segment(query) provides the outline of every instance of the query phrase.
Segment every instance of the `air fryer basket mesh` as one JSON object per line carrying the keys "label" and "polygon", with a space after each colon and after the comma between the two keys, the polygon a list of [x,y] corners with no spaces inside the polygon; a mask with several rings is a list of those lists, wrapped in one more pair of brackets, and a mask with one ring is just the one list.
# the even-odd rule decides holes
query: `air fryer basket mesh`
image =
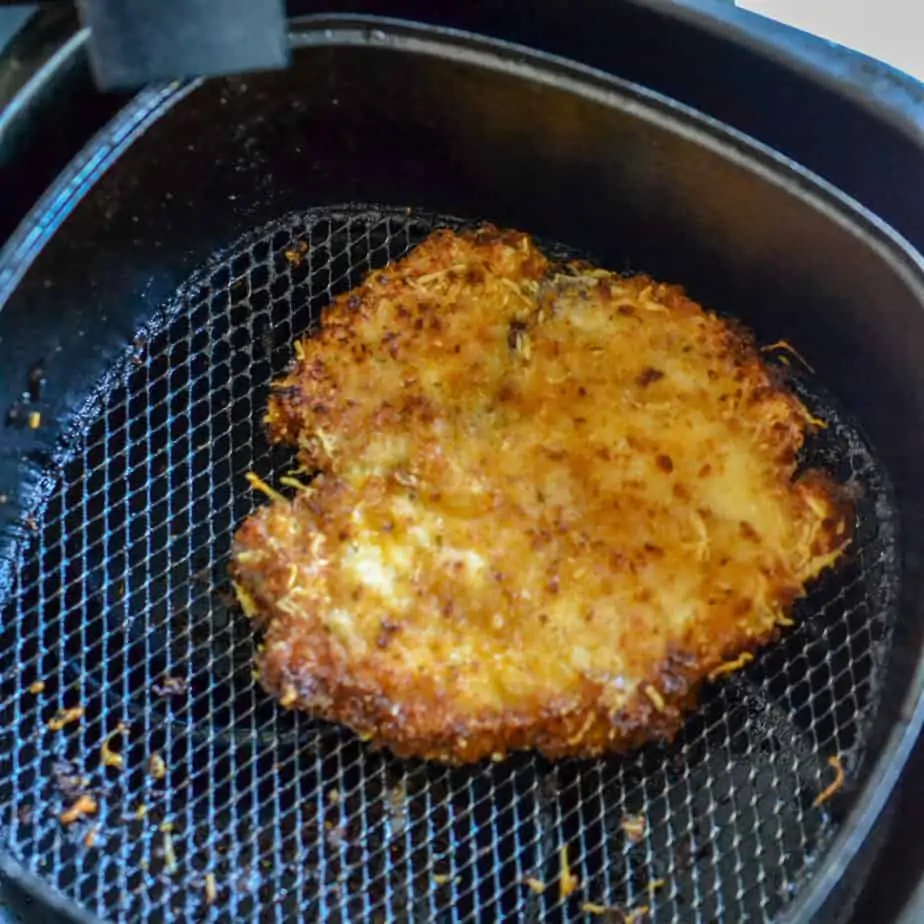
{"label": "air fryer basket mesh", "polygon": [[[795,381],[815,414],[830,422],[808,454],[860,487],[857,535],[847,562],[798,605],[796,626],[745,670],[707,692],[702,706],[673,743],[606,760],[551,764],[531,754],[460,770],[401,760],[371,749],[340,729],[277,709],[252,679],[253,632],[232,601],[226,570],[232,532],[257,503],[244,477],[252,469],[270,481],[288,460],[267,446],[261,420],[269,383],[289,362],[293,337],[309,328],[332,293],[351,287],[370,269],[403,254],[445,218],[360,207],[311,211],[253,234],[191,282],[167,311],[139,334],[123,366],[91,399],[92,419],[80,449],[26,523],[33,530],[0,629],[0,807],[9,847],[26,866],[92,912],[113,920],[219,917],[232,920],[550,921],[580,918],[584,903],[631,911],[647,907],[654,922],[771,921],[796,893],[839,826],[875,711],[896,600],[893,514],[886,478],[855,429],[809,379]],[[838,756],[847,772],[848,786],[819,808],[812,801],[834,779],[831,756]],[[99,811],[64,827],[58,816],[86,793]],[[561,897],[562,852],[581,886],[568,898]],[[83,710],[59,730],[49,720],[73,706]],[[625,821],[642,819],[642,836],[628,836]]]}

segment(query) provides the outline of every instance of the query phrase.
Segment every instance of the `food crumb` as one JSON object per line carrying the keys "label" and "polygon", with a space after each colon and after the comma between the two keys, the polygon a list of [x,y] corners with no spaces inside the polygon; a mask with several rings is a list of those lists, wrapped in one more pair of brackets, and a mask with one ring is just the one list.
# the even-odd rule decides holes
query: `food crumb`
{"label": "food crumb", "polygon": [[214,873],[206,873],[204,880],[205,903],[210,906],[215,902],[217,893]]}
{"label": "food crumb", "polygon": [[188,691],[188,686],[186,681],[182,678],[169,675],[164,675],[159,682],[154,684],[152,688],[154,693],[160,697],[176,696],[185,695]]}
{"label": "food crumb", "polygon": [[662,695],[658,689],[651,685],[645,685],[643,689],[645,694],[658,712],[664,712],[666,707],[664,699]]}
{"label": "food crumb", "polygon": [[720,664],[707,675],[707,678],[711,683],[719,677],[739,670],[754,660],[753,655],[748,652],[744,652],[738,658]]}
{"label": "food crumb", "polygon": [[67,826],[73,823],[86,815],[95,814],[98,808],[96,800],[90,795],[84,794],[79,796],[71,806],[60,814],[60,820],[61,824]]}
{"label": "food crumb", "polygon": [[279,703],[282,708],[290,708],[298,701],[298,694],[294,687],[287,687],[280,698]]}
{"label": "food crumb", "polygon": [[650,909],[646,904],[636,909],[624,914],[624,924],[634,924],[644,916],[648,914]]}
{"label": "food crumb", "polygon": [[96,840],[99,829],[99,825],[93,825],[85,835],[84,842],[86,848],[90,849],[96,846]]}
{"label": "food crumb", "polygon": [[28,688],[28,692],[35,695],[39,694],[44,691],[45,687],[45,682],[41,680],[37,680],[32,683]]}
{"label": "food crumb", "polygon": [[620,909],[592,902],[586,902],[581,904],[580,909],[583,913],[599,916],[612,912],[620,912]]}
{"label": "food crumb", "polygon": [[28,416],[28,425],[30,429],[35,430],[41,426],[41,412],[37,411],[31,411]]}
{"label": "food crumb", "polygon": [[149,757],[149,773],[152,778],[156,780],[164,780],[167,770],[165,762],[159,753],[156,752]]}
{"label": "food crumb", "polygon": [[440,886],[446,885],[452,881],[452,876],[449,874],[433,874],[432,877],[433,882],[437,885]]}
{"label": "food crumb", "polygon": [[284,258],[294,267],[298,267],[301,263],[305,255],[309,249],[307,242],[303,241],[297,241],[291,248],[284,251]]}
{"label": "food crumb", "polygon": [[67,725],[80,720],[84,715],[85,709],[81,706],[77,706],[59,711],[55,717],[48,721],[47,725],[50,730],[55,731],[60,731]]}
{"label": "food crumb", "polygon": [[559,890],[562,899],[566,899],[576,891],[580,885],[580,880],[572,873],[568,858],[568,847],[566,843],[560,849],[560,870],[561,868]]}
{"label": "food crumb", "polygon": [[834,781],[823,790],[815,799],[813,803],[813,807],[818,807],[826,802],[837,792],[843,787],[845,776],[845,771],[842,762],[838,756],[830,756],[827,762],[834,770],[836,775]]}
{"label": "food crumb", "polygon": [[146,817],[148,810],[146,805],[142,803],[136,808],[135,813],[135,819],[140,820]]}
{"label": "food crumb", "polygon": [[[800,361],[801,364],[810,372],[814,373],[814,369],[794,347],[785,340],[779,340],[768,345],[761,347],[761,352],[780,351],[784,351],[790,354]],[[786,357],[777,357],[784,359]]]}
{"label": "food crumb", "polygon": [[176,855],[173,844],[172,835],[172,825],[166,823],[161,826],[161,830],[163,835],[164,865],[164,869],[166,873],[171,874],[175,872],[177,867]]}
{"label": "food crumb", "polygon": [[533,877],[529,877],[524,880],[524,884],[535,894],[543,894],[547,887],[545,883],[538,879]]}
{"label": "food crumb", "polygon": [[123,734],[128,731],[128,727],[123,723],[119,723],[113,731],[103,739],[100,750],[101,763],[105,766],[121,769],[124,763],[122,755],[111,748],[111,742],[115,737]]}
{"label": "food crumb", "polygon": [[340,792],[335,788],[328,791],[327,797],[329,804],[333,805],[337,805],[340,801]]}
{"label": "food crumb", "polygon": [[644,815],[637,815],[633,816],[627,816],[622,819],[620,826],[623,832],[631,843],[636,844],[640,843],[645,837],[647,830],[647,821]]}

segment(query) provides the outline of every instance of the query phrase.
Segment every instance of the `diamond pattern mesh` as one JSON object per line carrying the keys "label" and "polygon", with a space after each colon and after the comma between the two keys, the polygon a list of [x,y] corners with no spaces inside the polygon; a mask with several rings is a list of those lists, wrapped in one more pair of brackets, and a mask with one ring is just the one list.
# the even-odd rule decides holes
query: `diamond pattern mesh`
{"label": "diamond pattern mesh", "polygon": [[[289,361],[293,337],[307,329],[329,298],[425,237],[435,217],[346,208],[292,216],[248,239],[191,283],[161,319],[138,337],[115,385],[99,390],[95,420],[69,466],[34,515],[35,528],[0,626],[0,819],[10,850],[51,885],[103,919],[167,919],[383,921],[554,921],[637,912],[654,922],[771,921],[799,889],[844,816],[875,702],[894,610],[894,535],[885,480],[864,443],[812,386],[801,385],[812,409],[832,423],[810,454],[863,486],[857,538],[848,563],[800,605],[795,628],[745,670],[708,692],[704,704],[671,746],[652,746],[623,758],[552,765],[530,754],[462,770],[400,761],[372,750],[338,728],[279,710],[259,691],[250,672],[255,639],[229,594],[226,568],[232,532],[256,504],[243,476],[251,468],[269,480],[285,463],[265,442],[260,420],[270,381]],[[832,779],[831,755],[843,761],[849,785],[821,808],[812,802]],[[65,827],[58,817],[86,794],[98,809]],[[568,897],[562,851],[579,887]]]}

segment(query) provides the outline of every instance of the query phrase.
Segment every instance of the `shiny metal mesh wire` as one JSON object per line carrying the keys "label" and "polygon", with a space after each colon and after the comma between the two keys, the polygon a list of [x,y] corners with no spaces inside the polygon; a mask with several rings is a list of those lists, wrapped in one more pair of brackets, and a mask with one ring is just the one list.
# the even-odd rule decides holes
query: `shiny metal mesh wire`
{"label": "shiny metal mesh wire", "polygon": [[[293,337],[308,328],[330,296],[422,239],[439,219],[393,211],[347,209],[307,212],[255,234],[205,271],[135,341],[122,369],[99,391],[83,445],[33,516],[33,531],[0,630],[0,817],[9,849],[31,870],[93,914],[113,920],[547,921],[580,919],[590,905],[647,913],[653,922],[771,921],[801,887],[849,808],[887,649],[895,601],[894,534],[885,479],[863,441],[811,385],[802,387],[814,411],[831,423],[809,454],[862,486],[857,537],[848,563],[798,607],[796,627],[745,670],[712,689],[676,741],[615,759],[551,764],[530,754],[461,770],[392,759],[337,728],[277,709],[252,680],[252,629],[234,606],[225,569],[233,530],[257,503],[243,476],[251,468],[270,480],[286,463],[265,442],[260,418],[270,382],[289,362]],[[812,802],[835,776],[826,759],[837,754],[847,771],[848,786],[820,808]],[[91,794],[99,811],[65,828],[58,817],[83,794]],[[82,708],[81,716],[57,731],[48,722],[70,706]],[[562,897],[562,851],[580,887]],[[119,757],[100,762],[106,742]],[[626,833],[632,819],[645,830]]]}

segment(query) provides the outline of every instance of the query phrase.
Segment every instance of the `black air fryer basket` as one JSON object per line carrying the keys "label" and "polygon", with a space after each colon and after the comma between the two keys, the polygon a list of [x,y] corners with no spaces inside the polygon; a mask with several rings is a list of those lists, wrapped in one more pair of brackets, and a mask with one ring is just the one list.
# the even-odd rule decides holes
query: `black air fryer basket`
{"label": "black air fryer basket", "polygon": [[[901,767],[920,717],[922,447],[924,262],[892,229],[796,164],[654,93],[555,58],[485,39],[384,20],[310,18],[294,24],[295,63],[287,72],[150,88],[138,94],[74,161],[0,253],[0,439],[0,867],[81,920],[569,921],[593,918],[661,922],[840,920],[859,881],[843,883]],[[785,339],[807,363],[768,355],[828,427],[807,447],[805,463],[830,468],[856,495],[857,531],[847,562],[815,585],[794,613],[796,625],[746,669],[713,686],[676,740],[617,758],[551,764],[531,754],[459,769],[392,758],[333,726],[280,710],[254,683],[252,628],[235,606],[227,571],[231,534],[257,502],[244,476],[251,469],[270,482],[290,461],[267,443],[261,420],[269,384],[329,299],[442,226],[468,227],[483,219],[528,231],[553,250],[683,283],[695,299],[745,322],[765,345]]]}

